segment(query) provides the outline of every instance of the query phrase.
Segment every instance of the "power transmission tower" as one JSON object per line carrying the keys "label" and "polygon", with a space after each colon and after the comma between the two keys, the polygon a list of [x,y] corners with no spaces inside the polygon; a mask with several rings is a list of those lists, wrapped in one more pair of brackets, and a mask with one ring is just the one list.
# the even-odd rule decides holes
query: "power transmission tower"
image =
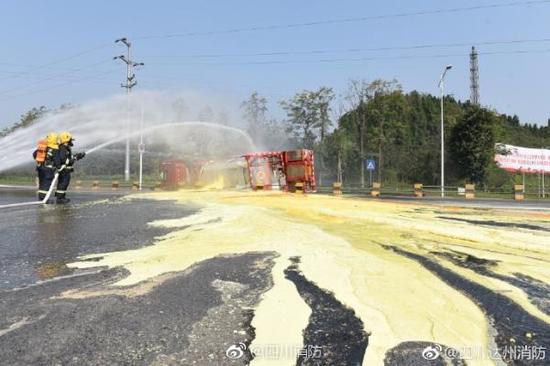
{"label": "power transmission tower", "polygon": [[480,100],[479,91],[479,75],[478,58],[478,54],[474,46],[472,48],[470,55],[470,100],[471,104],[475,105],[479,105]]}
{"label": "power transmission tower", "polygon": [[[131,59],[131,42],[126,38],[120,38],[115,41],[115,43],[123,43],[127,48],[127,54],[114,57],[113,59],[119,59],[123,61],[126,65],[126,82],[120,85],[121,87],[126,88],[128,99],[132,88],[138,83],[133,72],[133,68],[137,66],[142,66],[145,64],[136,62]],[[125,166],[124,170],[125,182],[130,180],[130,134],[129,111],[127,105],[126,133],[127,133],[126,143],[125,162]]]}

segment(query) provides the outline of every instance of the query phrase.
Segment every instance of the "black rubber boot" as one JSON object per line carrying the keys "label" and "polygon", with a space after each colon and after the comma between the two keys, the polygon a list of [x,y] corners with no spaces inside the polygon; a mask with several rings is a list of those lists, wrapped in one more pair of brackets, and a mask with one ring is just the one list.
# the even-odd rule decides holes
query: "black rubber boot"
{"label": "black rubber boot", "polygon": [[56,203],[59,204],[65,204],[70,202],[70,199],[63,197],[57,197]]}
{"label": "black rubber boot", "polygon": [[70,199],[69,199],[65,197],[65,193],[56,193],[56,203],[59,204],[65,204],[70,202]]}

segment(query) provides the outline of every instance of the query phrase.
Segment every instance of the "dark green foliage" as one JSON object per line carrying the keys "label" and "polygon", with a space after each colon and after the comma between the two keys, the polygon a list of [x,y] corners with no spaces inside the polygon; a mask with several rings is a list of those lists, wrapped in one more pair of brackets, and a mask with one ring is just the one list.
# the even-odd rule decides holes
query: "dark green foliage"
{"label": "dark green foliage", "polygon": [[[339,118],[337,127],[324,141],[326,175],[332,174],[333,179],[337,179],[338,150],[340,154],[343,180],[349,183],[359,183],[361,173],[360,134],[362,129],[364,145],[364,158],[375,157],[381,167],[381,180],[384,184],[421,182],[427,185],[440,185],[440,99],[434,96],[413,91],[405,94],[398,88],[373,94]],[[445,155],[446,185],[455,186],[470,181],[494,187],[508,187],[514,179],[513,175],[497,168],[493,162],[494,143],[499,142],[528,147],[550,147],[550,128],[529,124],[521,124],[517,116],[501,115],[489,110],[476,108],[467,102],[460,102],[447,95],[444,100],[445,116]],[[374,172],[374,179],[379,181],[378,172]]]}
{"label": "dark green foliage", "polygon": [[[316,90],[301,92],[280,103],[287,114],[286,122],[269,119],[266,99],[255,92],[242,104],[244,118],[248,123],[247,129],[255,139],[259,149],[273,150],[299,148],[313,148],[316,154],[316,170],[325,185],[333,180],[341,180],[348,184],[361,183],[362,159],[375,158],[380,169],[373,173],[373,180],[382,182],[386,185],[398,183],[410,184],[418,182],[428,185],[440,185],[440,98],[415,91],[404,93],[396,81],[376,80],[370,83],[363,81],[351,81],[349,92],[336,115],[331,114],[334,96],[331,88],[323,87]],[[448,96],[444,98],[446,151],[445,156],[446,186],[462,185],[466,181],[509,190],[514,182],[519,183],[521,178],[497,168],[493,162],[494,143],[498,142],[527,147],[550,147],[550,126],[540,127],[534,124],[522,124],[517,116],[501,115],[495,112],[475,107]],[[187,134],[187,139],[180,144],[184,150],[174,149],[174,144],[148,141],[144,170],[145,174],[156,175],[160,161],[171,158],[214,159],[230,155],[234,149],[223,133],[217,134],[198,129]],[[79,163],[77,175],[115,175],[123,171],[124,144],[116,144],[89,157]],[[44,106],[25,113],[19,122],[1,132],[0,137],[30,125],[47,111]],[[187,107],[181,102],[173,106],[183,115]],[[24,171],[34,175],[32,160]],[[203,113],[206,119],[210,113],[206,108]],[[132,146],[136,147],[137,141],[132,141]],[[132,159],[138,158],[133,152]],[[364,172],[367,181],[368,173]]]}
{"label": "dark green foliage", "polygon": [[469,182],[481,185],[486,183],[488,168],[495,154],[494,150],[496,135],[495,131],[497,118],[493,112],[483,108],[471,106],[467,108],[463,117],[453,128],[450,139],[450,149],[456,167],[457,177],[465,179]]}
{"label": "dark green foliage", "polygon": [[329,115],[330,111],[330,103],[334,98],[332,88],[322,87],[314,91],[305,90],[286,100],[280,102],[280,104],[287,114],[287,132],[294,138],[296,142],[306,148],[313,149],[318,142],[322,144],[328,129],[331,123]]}

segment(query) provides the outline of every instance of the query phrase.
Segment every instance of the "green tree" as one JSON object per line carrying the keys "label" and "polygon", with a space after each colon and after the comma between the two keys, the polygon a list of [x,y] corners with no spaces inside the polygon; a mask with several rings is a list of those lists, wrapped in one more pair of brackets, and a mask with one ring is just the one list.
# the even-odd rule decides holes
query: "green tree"
{"label": "green tree", "polygon": [[280,102],[281,107],[287,112],[287,132],[290,133],[297,143],[306,148],[313,149],[318,141],[318,137],[322,141],[331,123],[330,118],[330,103],[334,98],[332,88],[322,87],[317,90],[313,91],[306,90],[298,93],[291,98]]}
{"label": "green tree", "polygon": [[268,110],[267,103],[267,99],[259,94],[257,91],[254,91],[246,100],[242,102],[240,106],[243,111],[243,116],[247,123],[247,131],[252,138],[257,143],[262,144],[264,139],[268,122],[266,115]]}
{"label": "green tree", "polygon": [[[369,143],[369,139],[373,139],[371,128],[375,128],[377,132],[379,144],[378,148],[380,155],[383,137],[383,120],[379,111],[373,112],[372,107],[374,98],[379,97],[401,91],[401,85],[395,80],[389,81],[378,79],[368,82],[363,79],[351,79],[345,97],[353,111],[350,121],[356,131],[354,134],[357,138],[358,148],[358,155],[357,164],[359,167],[361,185],[363,188],[365,180],[364,160],[367,156],[365,151],[366,147],[373,148]],[[379,173],[381,168],[379,165]]]}
{"label": "green tree", "polygon": [[458,177],[466,179],[473,183],[482,185],[486,183],[488,169],[494,157],[494,148],[496,140],[495,128],[497,119],[495,113],[486,109],[473,106],[469,106],[463,117],[454,127],[451,134],[450,142],[450,146],[452,157],[455,162],[458,169]]}
{"label": "green tree", "polygon": [[330,116],[331,107],[331,103],[335,97],[332,88],[322,87],[315,92],[316,107],[318,111],[318,123],[317,123],[319,130],[320,143],[323,143],[326,134],[332,123]]}

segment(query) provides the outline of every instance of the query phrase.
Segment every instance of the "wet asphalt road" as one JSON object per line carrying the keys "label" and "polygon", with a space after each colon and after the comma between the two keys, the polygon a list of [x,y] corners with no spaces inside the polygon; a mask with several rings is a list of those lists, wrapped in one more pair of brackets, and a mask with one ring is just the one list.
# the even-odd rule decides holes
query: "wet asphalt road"
{"label": "wet asphalt road", "polygon": [[[240,342],[248,346],[254,337],[254,329],[250,326],[253,315],[252,308],[258,303],[260,295],[272,286],[271,270],[276,253],[252,253],[231,257],[218,257],[198,263],[187,271],[168,275],[153,288],[136,295],[130,295],[137,287],[128,287],[129,294],[104,294],[87,298],[62,298],[66,291],[103,291],[107,285],[127,276],[127,271],[121,268],[105,269],[71,270],[64,265],[85,254],[130,249],[152,244],[156,237],[168,233],[171,229],[149,227],[147,223],[156,220],[182,217],[194,213],[199,208],[180,205],[173,202],[136,199],[122,199],[118,193],[105,192],[71,193],[72,203],[63,206],[41,205],[6,209],[0,212],[0,347],[0,365],[151,365],[244,365],[253,357],[247,349],[237,361],[226,357],[227,347]],[[0,204],[33,200],[33,192],[25,190],[10,191],[2,190]]]}
{"label": "wet asphalt road", "polygon": [[[122,198],[119,192],[81,192],[71,194],[72,202],[67,206],[41,205],[0,210],[0,365],[245,365],[254,357],[248,349],[255,335],[251,322],[262,294],[272,287],[272,270],[277,253],[256,252],[232,256],[220,256],[197,263],[185,271],[171,274],[114,292],[104,291],[107,285],[127,276],[127,271],[121,268],[84,270],[71,270],[64,265],[85,254],[130,249],[152,244],[155,238],[172,230],[147,226],[147,222],[190,215],[201,208],[183,206],[172,202]],[[313,312],[303,333],[303,345],[321,345],[322,359],[296,359],[295,365],[360,365],[369,342],[368,326],[356,317],[354,310],[345,306],[331,293],[306,278],[300,270],[300,258],[296,257],[285,271],[286,277]],[[501,295],[465,279],[429,259],[391,247],[386,248],[418,262],[450,285],[474,300],[495,325],[497,345],[508,346],[510,338],[537,345],[550,343],[548,325],[539,321]],[[434,361],[425,360],[421,354],[430,343],[411,339],[387,351],[384,366],[465,365],[463,360],[441,358]],[[548,287],[530,280],[516,277],[502,279],[522,288],[542,311],[547,311]],[[490,270],[490,264],[471,257],[462,258],[458,255],[451,258],[455,263],[491,277],[500,276]],[[0,204],[33,200],[33,192],[26,190],[0,190]],[[239,359],[229,359],[226,353],[229,347],[242,343],[244,351]],[[97,295],[84,298],[71,298],[63,294],[84,290]],[[534,338],[526,338],[527,332],[533,332]],[[443,204],[436,200],[426,202]]]}
{"label": "wet asphalt road", "polygon": [[[152,244],[155,237],[166,233],[171,229],[153,228],[145,225],[154,220],[181,217],[194,213],[199,207],[188,207],[165,201],[126,200],[111,192],[80,193],[71,195],[73,201],[66,206],[44,205],[11,208],[0,212],[0,235],[2,242],[0,249],[0,344],[1,364],[18,365],[103,365],[110,364],[135,365],[245,365],[254,357],[248,348],[255,336],[251,323],[254,317],[253,308],[258,305],[261,295],[272,287],[272,270],[277,253],[265,252],[212,258],[198,263],[186,271],[168,275],[151,289],[140,293],[139,288],[157,280],[122,289],[122,293],[103,292],[107,285],[127,276],[127,271],[121,268],[105,269],[71,270],[64,265],[84,254],[117,251]],[[323,359],[313,363],[298,359],[295,364],[347,365],[360,363],[367,345],[367,338],[360,320],[331,294],[306,279],[300,272],[297,264],[285,273],[314,312],[305,334],[304,344],[322,344]],[[32,191],[0,191],[0,204],[33,200]],[[230,359],[226,353],[229,347],[241,344],[246,348],[239,359]],[[99,291],[100,295],[87,298],[66,298],[64,294],[84,290],[90,292]]]}
{"label": "wet asphalt road", "polygon": [[[74,272],[64,265],[81,255],[129,249],[151,244],[156,236],[166,234],[171,229],[155,228],[146,225],[150,221],[182,217],[195,212],[196,208],[182,206],[171,202],[134,199],[130,201],[121,199],[119,193],[98,192],[94,193],[71,193],[72,202],[67,205],[42,205],[0,209],[0,236],[2,244],[0,248],[0,289],[19,287],[62,275],[67,275]],[[34,193],[22,190],[9,192],[3,191],[0,195],[2,203],[25,202],[33,199]]]}
{"label": "wet asphalt road", "polygon": [[0,333],[0,352],[2,356],[2,364],[13,365],[246,365],[252,356],[248,351],[240,358],[232,361],[225,353],[229,346],[241,342],[248,346],[253,338],[255,330],[249,325],[254,313],[249,309],[258,302],[259,296],[271,286],[270,275],[274,255],[270,253],[250,253],[236,257],[215,258],[201,262],[189,270],[175,275],[144,295],[136,296],[106,295],[82,299],[57,298],[62,292],[73,289],[102,287],[108,283],[125,276],[124,271],[115,269],[85,276],[66,278],[19,290],[6,291],[2,294],[0,302],[4,318],[0,323],[0,329],[4,329],[4,334]]}

